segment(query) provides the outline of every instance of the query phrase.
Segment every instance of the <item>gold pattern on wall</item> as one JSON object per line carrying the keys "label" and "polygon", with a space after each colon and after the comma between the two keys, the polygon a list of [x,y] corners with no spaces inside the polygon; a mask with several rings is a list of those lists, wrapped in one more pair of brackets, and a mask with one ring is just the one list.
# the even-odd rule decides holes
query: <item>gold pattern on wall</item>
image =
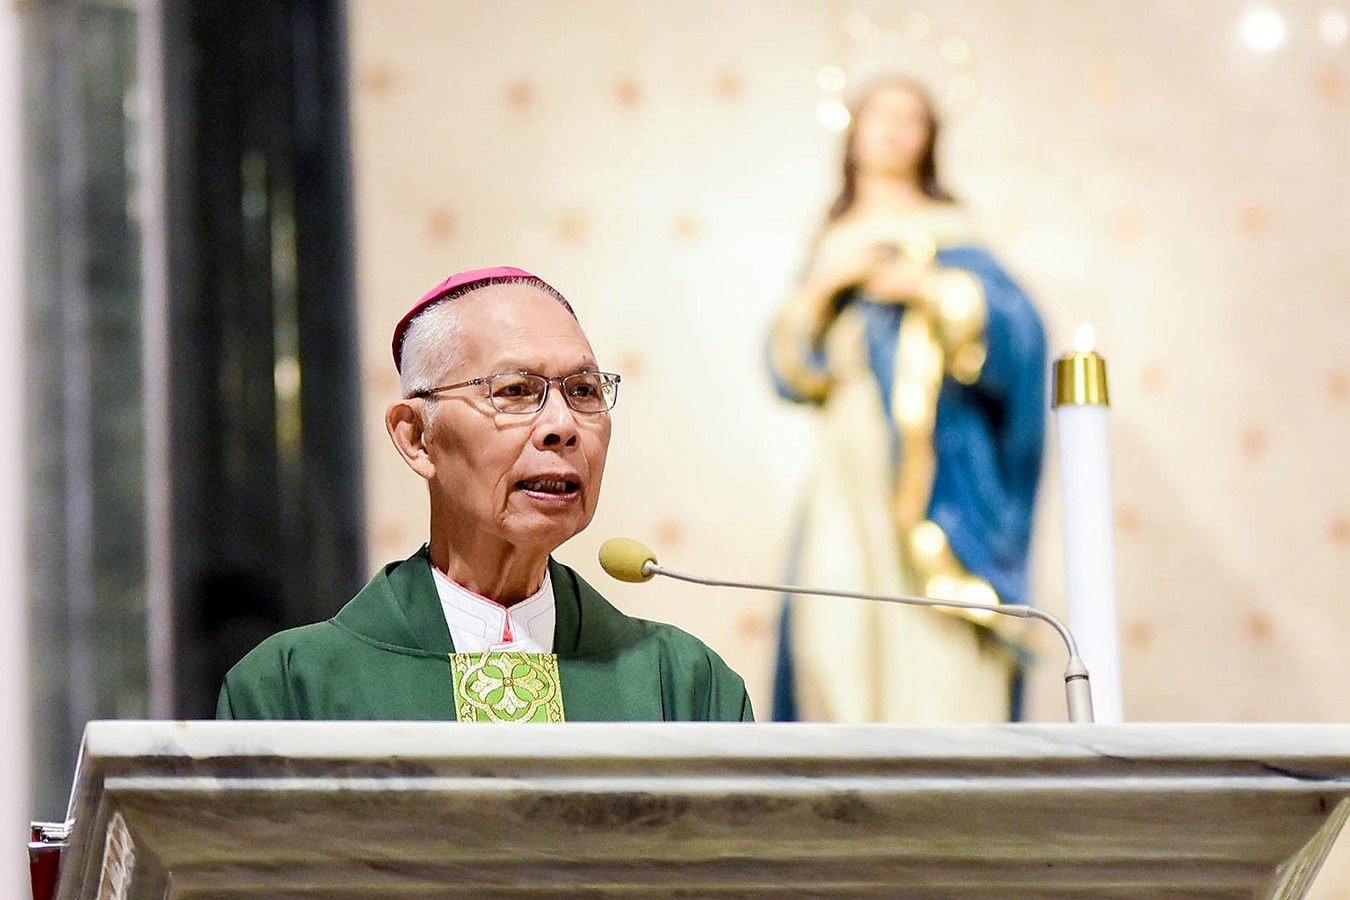
{"label": "gold pattern on wall", "polygon": [[380,546],[391,547],[398,547],[407,545],[411,543],[411,529],[408,524],[400,521],[391,521],[380,525],[372,536],[375,543]]}
{"label": "gold pattern on wall", "polygon": [[507,88],[506,101],[508,105],[514,112],[522,114],[528,112],[534,105],[537,99],[534,85],[526,80],[518,80],[511,83]]}
{"label": "gold pattern on wall", "polygon": [[1112,222],[1112,232],[1119,240],[1125,243],[1132,243],[1140,237],[1142,229],[1138,211],[1128,207],[1120,210]]}
{"label": "gold pattern on wall", "polygon": [[645,371],[646,365],[646,359],[643,352],[629,349],[619,352],[614,358],[617,371],[622,375],[625,383],[641,378]]}
{"label": "gold pattern on wall", "polygon": [[[378,371],[369,378],[370,385],[382,396],[388,397],[392,400],[399,391],[400,385],[400,379],[396,370],[391,366],[386,370]],[[379,411],[383,415],[383,406]]]}
{"label": "gold pattern on wall", "polygon": [[760,610],[747,610],[740,613],[737,619],[737,633],[744,640],[762,640],[773,636],[776,625],[774,618]]}
{"label": "gold pattern on wall", "polygon": [[735,101],[740,99],[744,90],[744,82],[742,78],[737,72],[728,69],[723,71],[718,77],[715,87],[715,91],[720,98],[727,101]]}
{"label": "gold pattern on wall", "polygon": [[700,235],[703,229],[699,219],[694,215],[687,213],[679,213],[674,218],[672,225],[672,230],[675,236],[682,240],[690,240]]}
{"label": "gold pattern on wall", "polygon": [[449,209],[441,208],[432,211],[427,219],[427,228],[432,238],[439,243],[445,242],[455,235],[457,222],[455,215]]}
{"label": "gold pattern on wall", "polygon": [[1268,439],[1266,430],[1260,426],[1254,425],[1247,428],[1241,436],[1241,444],[1244,455],[1251,461],[1256,461],[1262,458],[1265,454]]}
{"label": "gold pattern on wall", "polygon": [[1163,389],[1165,381],[1165,369],[1163,365],[1155,361],[1144,366],[1140,374],[1139,382],[1141,391],[1146,394],[1156,394]]}
{"label": "gold pattern on wall", "polygon": [[1123,505],[1118,505],[1114,514],[1114,518],[1117,531],[1122,536],[1129,537],[1138,534],[1143,528],[1143,518],[1139,511],[1131,506]]}
{"label": "gold pattern on wall", "polygon": [[1145,621],[1137,620],[1124,623],[1122,630],[1122,644],[1125,649],[1137,653],[1142,653],[1147,651],[1153,640],[1154,630],[1152,623]]}
{"label": "gold pattern on wall", "polygon": [[365,91],[376,98],[380,98],[388,94],[394,85],[394,77],[390,68],[382,63],[367,67],[361,74],[359,80],[360,87]]}
{"label": "gold pattern on wall", "polygon": [[1350,376],[1340,370],[1327,375],[1327,397],[1339,402],[1350,400]]}
{"label": "gold pattern on wall", "polygon": [[1258,643],[1269,642],[1272,638],[1274,630],[1273,622],[1269,614],[1260,610],[1255,610],[1248,613],[1244,623],[1246,632],[1252,641]]}
{"label": "gold pattern on wall", "polygon": [[616,85],[614,91],[615,98],[620,106],[627,109],[634,109],[641,104],[643,97],[643,91],[639,84],[632,78],[623,78]]}
{"label": "gold pattern on wall", "polygon": [[586,242],[589,230],[589,224],[585,215],[580,212],[575,211],[565,213],[558,218],[558,235],[568,244],[580,245]]}
{"label": "gold pattern on wall", "polygon": [[1341,547],[1350,547],[1350,517],[1341,515],[1334,518],[1329,525],[1327,533],[1333,543]]}
{"label": "gold pattern on wall", "polygon": [[1097,65],[1091,71],[1089,77],[1089,84],[1094,97],[1104,103],[1117,99],[1119,92],[1119,77],[1117,72],[1113,67],[1105,65]]}
{"label": "gold pattern on wall", "polygon": [[1344,401],[1350,398],[1350,375],[1343,371],[1337,370],[1329,373],[1326,380],[1326,389],[1328,397],[1335,401]]}
{"label": "gold pattern on wall", "polygon": [[1317,91],[1322,98],[1333,103],[1342,100],[1346,93],[1345,80],[1345,75],[1333,65],[1326,65],[1319,70],[1316,81]]}
{"label": "gold pattern on wall", "polygon": [[1257,204],[1250,204],[1242,209],[1239,214],[1239,223],[1242,231],[1251,236],[1258,236],[1267,230],[1269,223],[1269,214],[1265,207]]}
{"label": "gold pattern on wall", "polygon": [[660,545],[674,549],[678,549],[686,544],[687,530],[683,523],[677,519],[667,516],[656,523],[655,535]]}

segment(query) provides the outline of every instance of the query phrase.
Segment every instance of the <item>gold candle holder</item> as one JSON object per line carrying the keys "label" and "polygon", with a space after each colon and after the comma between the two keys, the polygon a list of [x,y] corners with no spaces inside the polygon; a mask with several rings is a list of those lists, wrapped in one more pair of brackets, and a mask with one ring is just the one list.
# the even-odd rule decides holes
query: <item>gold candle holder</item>
{"label": "gold candle holder", "polygon": [[1105,360],[1092,349],[1093,337],[1091,326],[1083,326],[1075,340],[1075,350],[1065,354],[1055,361],[1055,376],[1054,407],[1092,405],[1109,406],[1108,386]]}

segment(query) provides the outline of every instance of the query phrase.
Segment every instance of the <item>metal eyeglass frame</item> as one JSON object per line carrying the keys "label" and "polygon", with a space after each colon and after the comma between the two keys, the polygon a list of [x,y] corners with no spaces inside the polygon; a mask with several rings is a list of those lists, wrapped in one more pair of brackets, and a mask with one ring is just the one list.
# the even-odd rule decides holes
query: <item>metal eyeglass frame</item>
{"label": "metal eyeglass frame", "polygon": [[[558,384],[565,402],[575,412],[586,414],[596,414],[612,410],[617,402],[617,394],[621,376],[615,373],[601,372],[581,372],[559,377],[550,377],[528,372],[506,372],[468,380],[463,382],[416,391],[409,395],[409,399],[417,398],[434,399],[435,394],[471,386],[483,385],[488,387],[488,400],[497,412],[510,415],[531,415],[539,412],[546,405],[551,388],[554,383]],[[492,387],[493,382],[508,377],[525,377],[542,380],[544,387],[536,407],[526,410],[501,409]],[[607,404],[601,409],[581,409],[577,407],[567,389],[567,384],[571,379],[600,378],[600,394]]]}

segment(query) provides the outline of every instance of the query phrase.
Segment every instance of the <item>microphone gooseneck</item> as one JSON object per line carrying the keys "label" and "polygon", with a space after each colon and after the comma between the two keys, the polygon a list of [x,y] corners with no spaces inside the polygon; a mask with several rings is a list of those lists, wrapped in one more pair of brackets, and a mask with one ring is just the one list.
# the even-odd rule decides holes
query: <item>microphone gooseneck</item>
{"label": "microphone gooseneck", "polygon": [[653,552],[640,542],[627,538],[611,538],[602,545],[599,552],[600,565],[612,577],[625,582],[642,583],[657,575],[704,586],[737,588],[767,592],[856,599],[916,606],[978,610],[1025,619],[1035,619],[1048,623],[1058,632],[1066,647],[1069,658],[1065,673],[1066,696],[1070,723],[1089,723],[1093,721],[1092,699],[1088,672],[1079,654],[1076,641],[1065,623],[1051,613],[1029,605],[988,604],[920,597],[874,594],[776,584],[763,584],[699,577],[667,569],[659,565]]}

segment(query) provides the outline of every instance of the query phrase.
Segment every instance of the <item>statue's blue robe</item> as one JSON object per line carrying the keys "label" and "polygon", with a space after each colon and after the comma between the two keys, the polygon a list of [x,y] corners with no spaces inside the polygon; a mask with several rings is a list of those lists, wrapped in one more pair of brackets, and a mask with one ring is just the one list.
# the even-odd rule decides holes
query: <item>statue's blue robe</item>
{"label": "statue's blue robe", "polygon": [[[987,581],[1004,603],[1028,603],[1027,570],[1034,507],[1042,463],[1047,394],[1046,340],[1041,320],[1027,296],[986,249],[969,243],[939,248],[936,260],[941,267],[966,270],[980,280],[986,305],[985,359],[978,378],[967,386],[947,374],[939,394],[933,438],[936,466],[927,517],[942,528],[955,555],[969,572]],[[903,452],[890,405],[898,334],[906,309],[902,304],[874,302],[855,290],[839,298],[841,308],[855,306],[863,317],[867,360],[877,384],[892,443],[893,460]],[[774,696],[774,719],[796,719],[788,614],[782,617]],[[797,393],[786,379],[772,372],[779,395],[796,403],[817,400]],[[810,370],[824,374],[829,364],[822,346],[803,361]]]}

